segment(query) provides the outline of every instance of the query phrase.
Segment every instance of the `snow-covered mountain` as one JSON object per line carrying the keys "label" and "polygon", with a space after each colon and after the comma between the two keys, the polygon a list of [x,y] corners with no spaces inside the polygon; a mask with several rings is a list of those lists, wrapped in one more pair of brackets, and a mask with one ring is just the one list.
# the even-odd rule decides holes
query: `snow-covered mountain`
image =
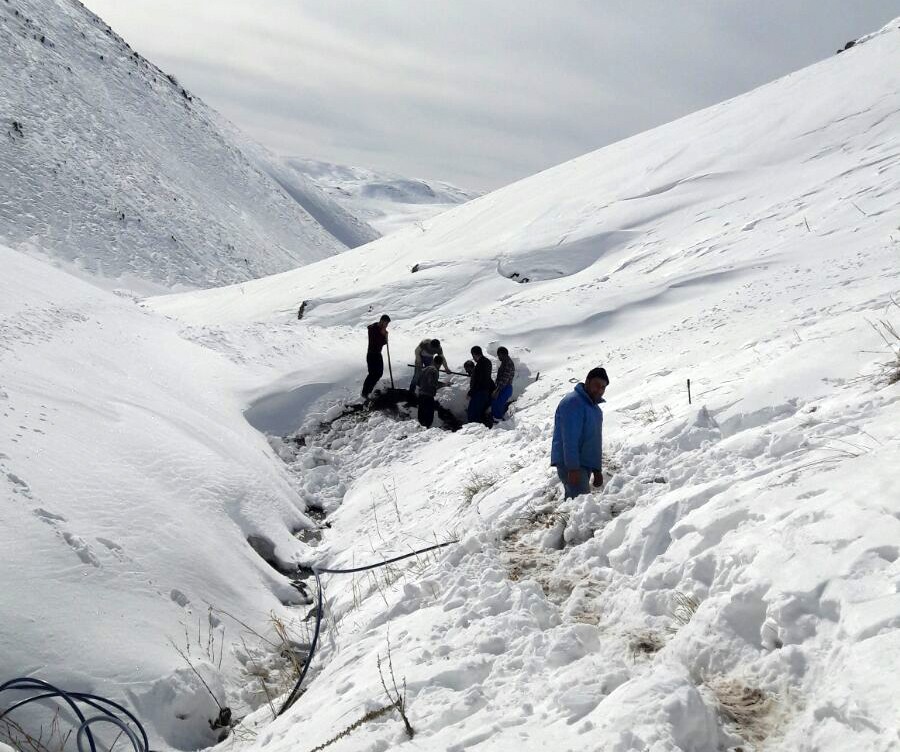
{"label": "snow-covered mountain", "polygon": [[[137,279],[163,285],[210,286],[236,282],[297,267],[377,238],[378,233],[334,202],[308,180],[285,169],[278,158],[252,143],[173,78],[156,68],[76,0],[15,0],[0,4],[0,186],[0,237],[10,244],[71,264],[99,277]],[[290,175],[287,181],[278,180],[279,170]]]}
{"label": "snow-covered mountain", "polygon": [[467,191],[445,182],[405,178],[395,174],[295,157],[289,157],[284,160],[295,171],[311,180],[355,216],[361,217],[385,236],[409,225],[413,225],[481,195],[473,191]]}
{"label": "snow-covered mountain", "polygon": [[[900,655],[900,350],[888,327],[900,322],[900,19],[841,54],[744,95],[533,176],[362,247],[290,272],[236,286],[150,299],[143,310],[11,250],[0,251],[0,330],[3,505],[13,523],[0,527],[0,589],[5,595],[0,666],[127,698],[152,728],[155,746],[186,749],[209,743],[216,706],[170,638],[221,701],[245,718],[229,743],[249,752],[312,749],[347,731],[333,749],[390,749],[408,742],[397,712],[375,713],[388,702],[378,673],[388,652],[419,749],[494,750],[893,750],[899,745],[893,666]],[[406,413],[351,412],[364,374],[365,324],[390,312],[393,379],[404,387],[415,343],[438,335],[457,369],[473,345],[509,347],[519,367],[512,417],[491,430],[472,424],[457,432],[421,429]],[[547,455],[556,403],[595,364],[611,374],[605,409],[606,486],[565,502]],[[267,701],[291,686],[290,655],[303,654],[313,622],[279,570],[300,562],[353,567],[449,538],[459,544],[368,574],[323,576],[327,607],[323,636],[298,703],[274,722]],[[456,376],[439,398],[450,406],[466,389]]]}

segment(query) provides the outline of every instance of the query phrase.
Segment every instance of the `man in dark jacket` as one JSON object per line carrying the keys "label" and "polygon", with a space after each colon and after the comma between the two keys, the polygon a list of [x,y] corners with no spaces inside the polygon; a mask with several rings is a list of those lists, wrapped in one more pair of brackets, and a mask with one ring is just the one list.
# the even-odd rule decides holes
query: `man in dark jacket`
{"label": "man in dark jacket", "polygon": [[556,411],[551,451],[551,465],[557,468],[558,475],[565,488],[565,498],[569,499],[588,492],[590,476],[593,475],[593,486],[602,488],[602,432],[603,414],[599,404],[603,402],[603,394],[610,381],[604,368],[594,368],[588,374],[584,383],[580,383],[560,401]]}
{"label": "man in dark jacket", "polygon": [[470,349],[475,365],[470,381],[469,400],[467,412],[468,422],[483,422],[490,427],[493,421],[487,413],[494,385],[492,378],[492,362],[484,355],[481,346],[475,346]]}
{"label": "man in dark jacket", "polygon": [[383,374],[384,368],[384,363],[381,351],[388,341],[387,327],[391,319],[387,314],[381,316],[380,320],[368,326],[368,348],[366,358],[368,373],[363,385],[361,394],[363,398],[367,398]]}
{"label": "man in dark jacket", "polygon": [[492,403],[491,407],[492,417],[496,420],[502,419],[505,415],[508,404],[512,396],[513,388],[512,384],[515,376],[515,365],[510,357],[506,347],[501,346],[496,350],[500,363],[498,367],[495,388],[492,393]]}
{"label": "man in dark jacket", "polygon": [[422,370],[418,382],[418,423],[429,429],[433,423],[435,410],[436,396],[439,384],[439,368],[445,363],[442,355],[435,355],[431,363]]}

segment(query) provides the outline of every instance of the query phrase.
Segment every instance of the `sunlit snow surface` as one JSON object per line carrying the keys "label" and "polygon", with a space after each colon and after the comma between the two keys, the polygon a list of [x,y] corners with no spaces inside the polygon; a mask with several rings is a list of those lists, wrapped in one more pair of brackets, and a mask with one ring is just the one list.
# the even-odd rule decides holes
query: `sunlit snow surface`
{"label": "sunlit snow surface", "polygon": [[[10,673],[37,672],[137,698],[163,746],[205,742],[202,711],[176,723],[177,707],[199,707],[166,636],[185,642],[181,621],[196,625],[210,601],[267,634],[266,613],[305,617],[307,609],[281,606],[291,589],[244,541],[249,534],[272,541],[275,559],[352,566],[458,535],[460,544],[377,577],[325,576],[328,624],[305,692],[287,716],[275,722],[251,677],[240,629],[227,620],[221,680],[235,709],[260,704],[231,745],[274,752],[315,748],[385,701],[376,663],[389,647],[416,735],[409,749],[477,750],[893,750],[899,745],[894,668],[900,658],[900,385],[885,383],[881,364],[896,357],[870,323],[899,320],[900,258],[900,20],[855,48],[756,91],[534,176],[372,244],[292,272],[235,287],[149,300],[142,309],[4,250],[1,305],[3,468],[9,524],[2,530],[4,610],[0,662]],[[358,397],[368,323],[390,312],[392,369],[398,386],[408,381],[413,348],[425,336],[439,336],[455,370],[473,345],[506,345],[532,377],[505,422],[490,431],[476,424],[454,434],[381,415],[338,417]],[[563,503],[548,457],[553,411],[562,396],[597,363],[609,369],[604,438],[612,475],[604,491]],[[244,410],[267,401],[298,406],[303,442],[264,439],[244,418]],[[390,714],[356,729],[333,749],[386,750],[406,743],[403,724]],[[321,542],[292,539],[291,528],[307,526],[304,504],[330,512]],[[736,724],[719,704],[744,703]]]}

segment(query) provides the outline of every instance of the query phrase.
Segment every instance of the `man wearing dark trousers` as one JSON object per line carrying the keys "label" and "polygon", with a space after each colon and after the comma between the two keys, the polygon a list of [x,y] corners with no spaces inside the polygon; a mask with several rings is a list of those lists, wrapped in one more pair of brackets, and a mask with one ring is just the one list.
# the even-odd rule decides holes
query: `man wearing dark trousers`
{"label": "man wearing dark trousers", "polygon": [[384,361],[381,352],[388,340],[387,326],[391,320],[387,314],[381,316],[380,320],[368,326],[368,348],[366,358],[368,374],[364,382],[361,394],[363,398],[368,398],[372,390],[383,375],[384,367]]}
{"label": "man wearing dark trousers", "polygon": [[436,395],[439,385],[439,369],[444,363],[444,358],[440,355],[435,355],[431,363],[422,370],[418,380],[418,423],[427,428],[432,427],[435,411]]}
{"label": "man wearing dark trousers", "polygon": [[515,366],[506,347],[501,346],[496,350],[500,362],[498,367],[495,386],[492,395],[491,413],[494,420],[504,419],[513,390],[513,381],[515,377]]}
{"label": "man wearing dark trousers", "polygon": [[492,418],[486,414],[491,400],[491,394],[494,388],[494,383],[492,377],[492,362],[484,355],[481,346],[475,346],[470,349],[475,365],[470,381],[469,400],[467,412],[468,422],[482,422],[489,427],[493,424]]}
{"label": "man wearing dark trousers", "polygon": [[583,383],[577,384],[572,392],[563,397],[556,410],[551,451],[551,465],[557,468],[558,476],[564,487],[566,500],[589,492],[592,475],[594,487],[602,487],[602,436],[603,414],[599,405],[604,402],[603,396],[610,381],[603,367],[591,369]]}

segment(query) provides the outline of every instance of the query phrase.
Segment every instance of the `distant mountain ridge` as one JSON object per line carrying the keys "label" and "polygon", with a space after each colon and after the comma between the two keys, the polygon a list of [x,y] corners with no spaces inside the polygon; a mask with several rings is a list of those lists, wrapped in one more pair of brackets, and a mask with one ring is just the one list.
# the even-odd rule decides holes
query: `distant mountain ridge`
{"label": "distant mountain ridge", "polygon": [[8,243],[78,267],[91,274],[111,278],[134,277],[165,288],[179,285],[203,287],[239,282],[301,266],[378,238],[379,234],[261,146],[253,143],[170,76],[132,50],[109,26],[75,0],[18,0],[0,5],[0,157],[0,237]]}
{"label": "distant mountain ridge", "polygon": [[446,182],[408,178],[396,174],[296,157],[286,157],[284,161],[293,171],[309,179],[337,202],[384,234],[388,234],[407,225],[421,221],[480,196],[480,192],[465,190]]}

